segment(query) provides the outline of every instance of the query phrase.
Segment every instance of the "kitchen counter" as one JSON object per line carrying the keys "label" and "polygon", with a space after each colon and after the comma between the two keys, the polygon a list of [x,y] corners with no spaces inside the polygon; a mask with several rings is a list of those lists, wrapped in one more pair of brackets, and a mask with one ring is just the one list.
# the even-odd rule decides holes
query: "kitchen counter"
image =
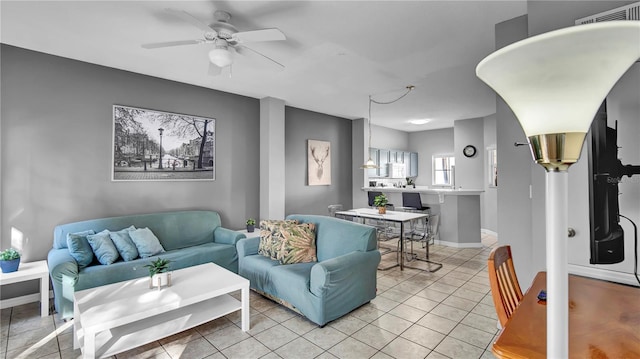
{"label": "kitchen counter", "polygon": [[[480,196],[485,190],[471,189],[436,188],[423,186],[405,188],[391,187],[362,187],[363,192],[376,191],[384,193],[397,210],[402,207],[402,192],[417,192],[421,194],[422,202],[431,208],[431,213],[440,213],[439,239],[435,242],[445,245],[461,248],[477,248],[482,247],[481,240]],[[365,202],[367,196],[365,192]]]}

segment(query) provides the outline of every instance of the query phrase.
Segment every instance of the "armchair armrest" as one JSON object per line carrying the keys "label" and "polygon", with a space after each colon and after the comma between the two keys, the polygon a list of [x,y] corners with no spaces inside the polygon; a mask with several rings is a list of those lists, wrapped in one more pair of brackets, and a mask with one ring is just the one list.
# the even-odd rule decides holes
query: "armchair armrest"
{"label": "armchair armrest", "polygon": [[61,319],[65,319],[73,317],[73,297],[75,285],[78,280],[78,266],[76,260],[72,257],[67,248],[60,249],[50,249],[47,260],[54,291],[54,302],[55,308]]}
{"label": "armchair armrest", "polygon": [[364,252],[356,251],[318,263],[312,267],[310,277],[310,290],[314,295],[330,300],[350,293],[359,288],[364,292],[372,290],[374,294],[375,292],[377,267],[381,261],[381,256],[378,250]]}
{"label": "armchair armrest", "polygon": [[236,247],[238,254],[239,259],[250,255],[254,255],[258,254],[260,239],[259,237],[253,237],[251,238],[242,238],[237,242]]}
{"label": "armchair armrest", "polygon": [[245,235],[241,233],[219,226],[214,231],[214,242],[217,243],[235,245],[238,241],[240,239],[245,237]]}

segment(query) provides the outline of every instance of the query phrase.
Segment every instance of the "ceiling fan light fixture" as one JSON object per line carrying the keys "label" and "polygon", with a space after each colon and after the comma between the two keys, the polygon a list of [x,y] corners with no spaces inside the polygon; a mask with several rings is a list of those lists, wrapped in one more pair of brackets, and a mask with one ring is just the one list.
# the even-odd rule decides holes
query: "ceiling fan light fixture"
{"label": "ceiling fan light fixture", "polygon": [[211,62],[217,66],[222,68],[231,65],[233,61],[233,55],[226,46],[222,47],[217,47],[211,50],[208,55]]}

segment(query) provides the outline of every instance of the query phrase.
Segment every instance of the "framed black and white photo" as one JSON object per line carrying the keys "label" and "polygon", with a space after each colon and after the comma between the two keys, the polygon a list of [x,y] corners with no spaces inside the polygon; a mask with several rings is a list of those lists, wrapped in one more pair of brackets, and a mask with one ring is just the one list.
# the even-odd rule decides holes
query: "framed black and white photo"
{"label": "framed black and white photo", "polygon": [[308,186],[323,185],[331,185],[331,159],[330,142],[326,141],[312,140],[308,139]]}
{"label": "framed black and white photo", "polygon": [[113,134],[112,181],[171,181],[194,180],[215,180],[215,119],[118,105],[113,105]]}

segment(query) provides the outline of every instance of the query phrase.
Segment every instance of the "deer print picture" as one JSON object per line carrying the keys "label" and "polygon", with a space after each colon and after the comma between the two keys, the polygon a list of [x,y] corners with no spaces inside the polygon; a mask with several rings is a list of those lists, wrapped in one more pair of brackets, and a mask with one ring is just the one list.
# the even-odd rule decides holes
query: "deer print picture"
{"label": "deer print picture", "polygon": [[308,185],[331,185],[331,161],[330,142],[326,141],[308,140]]}

